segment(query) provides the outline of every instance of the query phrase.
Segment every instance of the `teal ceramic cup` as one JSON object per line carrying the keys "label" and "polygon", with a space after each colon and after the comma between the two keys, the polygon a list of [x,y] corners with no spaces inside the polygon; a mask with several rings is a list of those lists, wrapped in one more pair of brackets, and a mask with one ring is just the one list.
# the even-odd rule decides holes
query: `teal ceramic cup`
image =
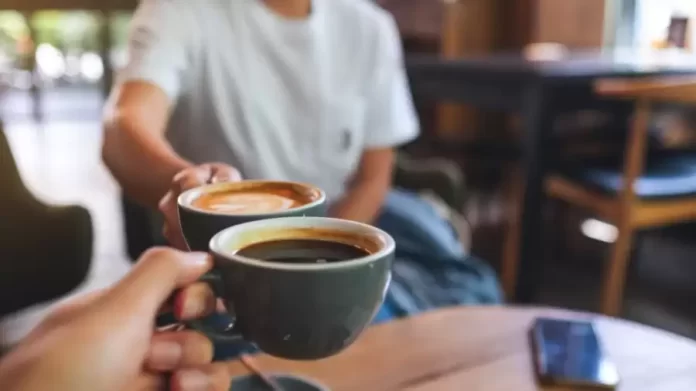
{"label": "teal ceramic cup", "polygon": [[[206,185],[183,192],[178,198],[178,211],[181,228],[189,249],[193,251],[208,251],[208,246],[212,237],[223,229],[239,224],[264,219],[292,216],[325,216],[326,195],[321,189],[307,184],[281,181],[239,181]],[[206,209],[196,206],[196,200],[207,194],[231,192],[265,193],[274,194],[281,192],[290,193],[303,200],[303,204],[292,208],[260,213],[247,213],[237,214]]]}
{"label": "teal ceramic cup", "polygon": [[[193,322],[191,326],[202,331],[218,343],[244,340],[253,343],[264,352],[281,358],[297,360],[312,360],[325,358],[336,354],[351,345],[372,320],[383,302],[390,281],[395,245],[394,240],[385,232],[372,226],[345,220],[317,217],[285,217],[245,223],[226,229],[214,236],[210,242],[210,250],[215,260],[214,272],[205,277],[222,300],[234,320],[228,331],[206,329],[204,322]],[[271,241],[293,239],[312,239],[333,241],[358,246],[368,251],[367,255],[359,258],[327,263],[286,263],[263,261],[238,255],[237,251],[254,244]]]}

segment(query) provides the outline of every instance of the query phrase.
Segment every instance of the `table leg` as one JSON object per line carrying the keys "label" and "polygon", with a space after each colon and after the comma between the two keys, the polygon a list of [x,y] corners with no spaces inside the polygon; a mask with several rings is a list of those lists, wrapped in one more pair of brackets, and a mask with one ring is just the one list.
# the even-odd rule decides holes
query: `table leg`
{"label": "table leg", "polygon": [[523,112],[526,138],[523,148],[524,158],[524,185],[521,209],[521,225],[519,243],[519,262],[517,270],[517,279],[515,295],[517,301],[521,303],[531,303],[537,299],[537,293],[542,279],[543,255],[542,242],[543,216],[542,209],[544,198],[543,183],[547,166],[546,147],[553,120],[552,99],[549,95],[549,89],[540,82],[529,87],[526,94]]}

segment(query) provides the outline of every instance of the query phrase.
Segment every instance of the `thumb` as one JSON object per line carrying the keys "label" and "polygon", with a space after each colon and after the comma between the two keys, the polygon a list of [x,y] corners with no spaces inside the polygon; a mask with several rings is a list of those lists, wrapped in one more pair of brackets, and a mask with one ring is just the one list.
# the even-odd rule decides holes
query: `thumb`
{"label": "thumb", "polygon": [[171,246],[183,250],[187,250],[188,247],[181,231],[177,201],[172,191],[169,191],[162,199],[159,205],[159,209],[162,214],[164,219],[163,234]]}
{"label": "thumb", "polygon": [[224,164],[214,163],[210,165],[211,169],[211,183],[230,182],[234,182],[241,181],[242,179],[240,172],[236,169],[230,166]]}
{"label": "thumb", "polygon": [[212,267],[212,260],[206,253],[189,253],[167,248],[153,248],[146,252],[127,276],[106,293],[103,301],[106,306],[113,305],[114,310],[127,311],[134,315],[154,318],[159,309],[167,300],[176,289],[189,285],[196,281]]}

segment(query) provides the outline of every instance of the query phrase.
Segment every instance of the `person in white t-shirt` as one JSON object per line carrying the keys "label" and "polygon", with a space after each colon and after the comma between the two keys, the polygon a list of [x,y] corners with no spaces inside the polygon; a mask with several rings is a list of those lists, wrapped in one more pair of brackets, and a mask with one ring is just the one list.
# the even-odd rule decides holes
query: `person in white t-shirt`
{"label": "person in white t-shirt", "polygon": [[417,137],[418,123],[408,88],[398,32],[392,16],[367,0],[142,0],[132,21],[128,63],[120,74],[110,102],[103,152],[104,160],[129,197],[154,208],[169,189],[175,174],[212,161],[236,168],[245,179],[272,179],[300,181],[315,184],[327,192],[333,216],[369,222],[375,218],[392,181],[393,148]]}
{"label": "person in white t-shirt", "polygon": [[398,29],[390,14],[367,0],[142,0],[132,20],[127,64],[120,73],[106,108],[103,159],[129,199],[163,212],[168,242],[176,247],[186,248],[178,226],[175,200],[179,191],[211,181],[239,178],[287,180],[311,183],[327,192],[330,216],[371,223],[376,219],[391,187],[394,148],[418,136],[419,126],[408,87]]}
{"label": "person in white t-shirt", "polygon": [[[183,190],[211,182],[243,178],[299,181],[314,184],[327,192],[330,216],[376,224],[391,233],[405,256],[395,262],[392,286],[376,322],[445,305],[484,301],[479,297],[498,299],[494,276],[491,283],[478,284],[480,263],[467,262],[466,253],[450,226],[417,196],[391,190],[395,148],[418,137],[419,127],[407,81],[398,30],[391,15],[368,0],[141,0],[132,22],[128,63],[120,74],[106,108],[103,159],[130,199],[153,209],[159,207],[165,220],[165,235],[171,246],[186,249],[178,224],[175,198]],[[484,286],[483,295],[468,293],[466,286]],[[432,267],[433,262],[447,262],[446,267]],[[447,281],[440,289],[437,281]]]}

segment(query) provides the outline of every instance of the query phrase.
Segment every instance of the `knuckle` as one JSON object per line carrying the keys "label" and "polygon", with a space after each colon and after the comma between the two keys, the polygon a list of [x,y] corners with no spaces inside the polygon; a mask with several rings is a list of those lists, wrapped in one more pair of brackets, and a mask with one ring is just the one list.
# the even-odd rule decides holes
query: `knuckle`
{"label": "knuckle", "polygon": [[208,358],[212,358],[213,350],[213,345],[209,338],[204,334],[200,332],[196,331],[188,331],[185,338],[184,343],[184,349],[190,352],[203,352],[204,356],[203,361],[207,361]]}
{"label": "knuckle", "polygon": [[172,185],[176,185],[180,182],[192,174],[191,173],[192,168],[187,168],[185,169],[180,171],[176,174],[174,176],[172,179]]}
{"label": "knuckle", "polygon": [[199,174],[200,169],[197,167],[191,167],[193,168],[188,168],[181,171],[174,176],[172,180],[171,187],[172,191],[177,194],[185,190],[186,184],[196,180]]}
{"label": "knuckle", "polygon": [[240,172],[234,167],[229,165],[223,164],[220,166],[220,170],[231,174],[236,174]]}
{"label": "knuckle", "polygon": [[169,203],[172,197],[171,192],[169,192],[162,198],[158,204],[158,210],[163,213],[164,213],[168,212],[169,208],[168,209]]}
{"label": "knuckle", "polygon": [[[207,294],[204,287],[196,283],[187,287],[181,291],[182,299],[188,301],[194,301],[198,304],[204,304],[207,300]],[[202,306],[197,306],[197,310]]]}
{"label": "knuckle", "polygon": [[143,255],[143,260],[149,262],[165,264],[169,265],[176,262],[176,259],[178,255],[177,251],[173,249],[165,247],[154,247],[145,251]]}

